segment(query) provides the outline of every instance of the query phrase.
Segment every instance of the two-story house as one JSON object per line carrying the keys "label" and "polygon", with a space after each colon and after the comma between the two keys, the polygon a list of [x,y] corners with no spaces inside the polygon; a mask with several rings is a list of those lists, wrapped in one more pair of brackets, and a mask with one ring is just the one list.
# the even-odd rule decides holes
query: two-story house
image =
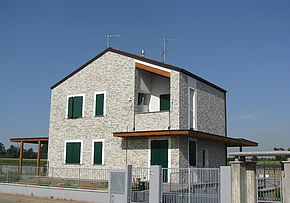
{"label": "two-story house", "polygon": [[147,167],[151,164],[159,164],[166,168],[185,167],[218,167],[226,164],[227,147],[257,146],[257,144],[248,140],[231,138],[227,137],[226,108],[226,91],[219,87],[181,68],[129,53],[111,48],[108,48],[75,71],[51,87],[51,104],[49,134],[49,145],[48,158],[50,167],[73,167],[77,166],[85,168],[121,168],[128,164],[138,167]]}

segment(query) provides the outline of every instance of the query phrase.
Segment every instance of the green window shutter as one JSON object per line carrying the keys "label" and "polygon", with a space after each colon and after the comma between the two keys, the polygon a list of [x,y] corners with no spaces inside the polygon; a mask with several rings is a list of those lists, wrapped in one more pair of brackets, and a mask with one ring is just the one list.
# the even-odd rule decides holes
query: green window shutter
{"label": "green window shutter", "polygon": [[81,147],[81,143],[79,142],[69,142],[71,143],[66,143],[66,164],[80,164],[80,159]]}
{"label": "green window shutter", "polygon": [[96,97],[96,105],[95,114],[96,116],[103,115],[104,115],[104,94],[97,94]]}
{"label": "green window shutter", "polygon": [[103,143],[101,142],[94,142],[94,164],[102,164],[102,149],[103,145],[102,147]]}
{"label": "green window shutter", "polygon": [[75,98],[74,96],[73,111],[73,118],[77,118],[82,117],[82,111],[83,101],[83,97],[81,96],[76,96]]}
{"label": "green window shutter", "polygon": [[170,110],[170,94],[163,94],[165,95],[160,95],[160,111],[169,110]]}
{"label": "green window shutter", "polygon": [[192,166],[196,166],[196,142],[192,141],[189,141],[189,165]]}
{"label": "green window shutter", "polygon": [[68,101],[68,118],[73,118],[73,105],[74,101],[73,103],[74,98],[72,97],[70,97]]}

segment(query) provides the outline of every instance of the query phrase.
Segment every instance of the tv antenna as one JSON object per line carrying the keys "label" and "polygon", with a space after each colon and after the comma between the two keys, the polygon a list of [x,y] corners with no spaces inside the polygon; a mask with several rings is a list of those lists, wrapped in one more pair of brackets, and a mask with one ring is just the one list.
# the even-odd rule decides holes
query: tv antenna
{"label": "tv antenna", "polygon": [[165,63],[166,62],[167,52],[168,52],[167,49],[167,45],[168,41],[173,40],[177,40],[172,38],[167,38],[166,35],[164,39],[163,37],[163,50],[161,55],[163,56],[163,62]]}
{"label": "tv antenna", "polygon": [[111,39],[114,37],[120,37],[120,35],[112,34],[108,34],[106,35],[107,39],[107,48],[110,47],[111,43]]}

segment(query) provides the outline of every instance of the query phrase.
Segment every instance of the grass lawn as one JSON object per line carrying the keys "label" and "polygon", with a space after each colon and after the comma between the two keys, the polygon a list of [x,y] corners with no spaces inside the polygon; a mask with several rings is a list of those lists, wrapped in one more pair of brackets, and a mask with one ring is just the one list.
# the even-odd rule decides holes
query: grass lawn
{"label": "grass lawn", "polygon": [[[17,158],[0,158],[0,165],[7,165],[14,166],[18,166],[19,159]],[[23,159],[23,166],[36,166],[36,163],[37,159]],[[40,167],[41,166],[43,166],[47,163],[47,159],[41,159]]]}

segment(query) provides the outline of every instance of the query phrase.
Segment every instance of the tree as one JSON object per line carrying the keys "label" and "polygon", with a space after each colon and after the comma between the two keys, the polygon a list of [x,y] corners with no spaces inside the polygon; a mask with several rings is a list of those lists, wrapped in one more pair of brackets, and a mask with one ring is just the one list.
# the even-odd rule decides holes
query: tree
{"label": "tree", "polygon": [[[277,161],[284,161],[287,159],[284,157],[280,156],[276,156],[275,159]],[[276,148],[275,146],[274,151],[285,151],[285,149],[283,148]]]}
{"label": "tree", "polygon": [[48,144],[43,144],[41,147],[41,158],[43,159],[47,159],[48,149]]}
{"label": "tree", "polygon": [[4,144],[0,142],[0,157],[4,157],[6,153],[6,150]]}
{"label": "tree", "polygon": [[11,145],[10,148],[7,149],[6,156],[8,158],[19,158],[19,148],[14,146],[15,145]]}
{"label": "tree", "polygon": [[24,148],[23,156],[24,158],[33,159],[37,158],[37,153],[32,151],[34,150],[31,148],[27,149],[29,150],[25,149]]}

